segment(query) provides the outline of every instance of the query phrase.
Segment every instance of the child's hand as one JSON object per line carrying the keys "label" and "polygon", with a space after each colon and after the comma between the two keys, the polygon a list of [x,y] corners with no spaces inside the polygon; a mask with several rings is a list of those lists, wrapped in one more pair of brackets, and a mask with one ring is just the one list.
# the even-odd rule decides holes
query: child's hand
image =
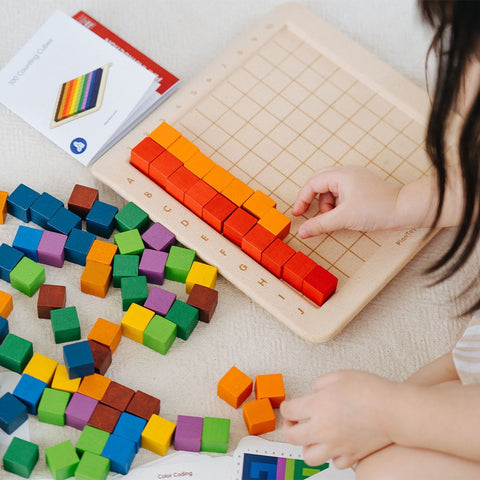
{"label": "child's hand", "polygon": [[395,209],[400,187],[384,181],[365,168],[356,166],[336,167],[332,166],[320,170],[311,177],[301,189],[293,207],[293,215],[297,216],[302,214],[307,210],[314,199],[318,196],[319,214],[303,223],[299,229],[299,237],[306,238],[341,229],[368,231],[380,230],[395,227]]}
{"label": "child's hand", "polygon": [[346,468],[373,452],[390,444],[391,440],[386,430],[387,421],[394,407],[395,393],[401,385],[372,374],[358,371],[341,371],[324,375],[317,380],[312,394],[281,403],[280,410],[284,418],[284,435],[287,441],[296,445],[304,445],[304,461],[311,465],[317,465],[332,459],[338,468]]}

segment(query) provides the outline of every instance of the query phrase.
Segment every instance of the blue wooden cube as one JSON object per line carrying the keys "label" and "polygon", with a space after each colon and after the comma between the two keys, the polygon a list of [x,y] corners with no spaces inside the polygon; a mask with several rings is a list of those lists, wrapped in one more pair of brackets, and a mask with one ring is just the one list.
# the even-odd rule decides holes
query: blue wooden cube
{"label": "blue wooden cube", "polygon": [[13,247],[3,243],[0,247],[0,278],[5,281],[10,282],[10,273],[13,269],[18,263],[25,254]]}
{"label": "blue wooden cube", "polygon": [[13,392],[13,395],[25,404],[29,413],[35,415],[37,414],[38,406],[41,397],[47,385],[46,383],[38,379],[27,374],[23,374],[16,386]]}
{"label": "blue wooden cube", "polygon": [[118,208],[112,205],[100,201],[96,201],[89,212],[86,217],[86,227],[87,231],[99,236],[106,238],[110,237],[115,227],[115,216],[118,212]]}
{"label": "blue wooden cube", "polygon": [[39,193],[23,184],[21,184],[7,197],[7,209],[8,213],[25,222],[30,222],[30,207],[39,196]]}
{"label": "blue wooden cube", "polygon": [[70,379],[82,377],[95,374],[94,361],[89,342],[87,340],[65,345],[63,348],[63,356],[65,365],[66,365],[68,374]]}
{"label": "blue wooden cube", "polygon": [[113,434],[130,440],[134,442],[137,453],[141,445],[141,434],[146,425],[147,421],[146,420],[135,415],[131,414],[127,412],[122,412],[117,423],[113,432]]}
{"label": "blue wooden cube", "polygon": [[75,228],[70,233],[64,247],[65,259],[68,261],[84,266],[86,265],[86,257],[92,245],[96,238],[94,234]]}
{"label": "blue wooden cube", "polygon": [[22,252],[26,256],[32,260],[36,262],[38,261],[38,247],[43,234],[43,230],[42,230],[22,225],[18,227],[17,232],[13,241],[12,246],[16,249]]}
{"label": "blue wooden cube", "polygon": [[111,471],[127,475],[136,453],[135,443],[129,439],[118,436],[119,435],[112,434],[108,439],[101,455],[110,460],[110,467]]}
{"label": "blue wooden cube", "polygon": [[42,228],[46,229],[48,220],[54,215],[59,208],[63,207],[63,202],[54,197],[46,192],[43,192],[35,201],[30,208],[30,212],[31,220]]}
{"label": "blue wooden cube", "polygon": [[75,228],[81,229],[81,217],[77,215],[65,208],[61,206],[57,211],[50,219],[47,223],[47,229],[60,233],[67,235]]}
{"label": "blue wooden cube", "polygon": [[9,332],[9,324],[7,319],[5,318],[0,316],[0,346],[8,334]]}
{"label": "blue wooden cube", "polygon": [[9,392],[6,392],[0,399],[0,428],[8,434],[12,433],[28,419],[28,414],[27,407],[22,402]]}

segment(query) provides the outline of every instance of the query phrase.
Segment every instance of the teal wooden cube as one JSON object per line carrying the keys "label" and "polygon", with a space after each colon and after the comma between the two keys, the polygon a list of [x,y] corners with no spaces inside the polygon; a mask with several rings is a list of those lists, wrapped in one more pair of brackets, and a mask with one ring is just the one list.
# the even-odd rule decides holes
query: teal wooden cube
{"label": "teal wooden cube", "polygon": [[33,346],[32,342],[11,333],[9,333],[5,338],[3,342],[0,346],[0,365],[17,373],[22,373],[25,367],[33,356]]}
{"label": "teal wooden cube", "polygon": [[186,279],[191,268],[196,255],[195,251],[183,247],[179,247],[174,245],[170,249],[165,267],[165,278],[167,279],[185,283]]}
{"label": "teal wooden cube", "polygon": [[113,261],[113,286],[118,288],[121,287],[121,279],[124,277],[134,277],[138,276],[139,268],[140,257],[136,255],[127,255],[115,254]]}
{"label": "teal wooden cube", "polygon": [[164,355],[166,354],[174,341],[177,333],[177,325],[169,320],[159,315],[155,315],[146,328],[143,334],[143,344],[148,347]]}
{"label": "teal wooden cube", "polygon": [[230,426],[230,419],[214,417],[204,417],[201,444],[201,451],[221,453],[226,453],[228,449],[229,434]]}
{"label": "teal wooden cube", "polygon": [[118,250],[120,254],[125,255],[138,255],[142,254],[145,249],[145,246],[142,239],[138,229],[133,229],[135,230],[130,230],[121,232],[114,235],[114,243],[118,246]]}
{"label": "teal wooden cube", "polygon": [[124,312],[129,308],[132,303],[135,303],[139,305],[143,305],[148,296],[148,289],[147,280],[146,276],[139,276],[135,277],[125,277],[121,279],[121,284],[122,306]]}
{"label": "teal wooden cube", "polygon": [[110,470],[110,460],[98,454],[86,451],[82,456],[75,472],[75,479],[80,480],[105,480],[107,477]]}
{"label": "teal wooden cube", "polygon": [[81,331],[80,324],[76,307],[72,306],[63,308],[57,309],[51,311],[51,323],[55,341],[56,344],[79,340],[81,337]]}
{"label": "teal wooden cube", "polygon": [[68,405],[70,398],[70,394],[69,392],[48,388],[46,388],[40,400],[38,408],[38,420],[41,422],[47,423],[59,426],[65,426],[65,411]]}
{"label": "teal wooden cube", "polygon": [[197,324],[199,319],[199,313],[198,309],[187,304],[179,300],[175,300],[170,309],[164,317],[177,325],[177,337],[187,341]]}
{"label": "teal wooden cube", "polygon": [[128,202],[123,208],[119,210],[115,217],[115,221],[117,229],[121,232],[137,229],[141,232],[145,231],[149,224],[149,219],[148,214],[139,207],[133,202]]}
{"label": "teal wooden cube", "polygon": [[29,478],[39,458],[39,447],[35,444],[17,437],[13,437],[8,448],[3,457],[3,465],[5,470],[25,478]]}
{"label": "teal wooden cube", "polygon": [[87,424],[83,429],[78,440],[76,446],[76,451],[81,457],[85,452],[89,452],[100,455],[102,452],[105,446],[110,434],[107,432],[91,426]]}
{"label": "teal wooden cube", "polygon": [[45,270],[43,266],[24,256],[13,269],[10,273],[10,282],[13,287],[30,297],[33,296],[40,287],[46,280]]}
{"label": "teal wooden cube", "polygon": [[45,449],[45,456],[47,465],[52,475],[55,480],[64,480],[70,477],[74,476],[76,470],[79,463],[79,458],[73,446],[69,440]]}

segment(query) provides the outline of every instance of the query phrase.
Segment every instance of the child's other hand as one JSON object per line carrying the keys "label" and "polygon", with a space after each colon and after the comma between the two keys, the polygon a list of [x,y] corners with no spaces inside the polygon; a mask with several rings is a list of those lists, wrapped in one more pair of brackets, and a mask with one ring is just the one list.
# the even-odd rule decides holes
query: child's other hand
{"label": "child's other hand", "polygon": [[320,170],[313,175],[301,189],[293,207],[293,216],[301,215],[307,210],[314,199],[318,198],[319,214],[303,223],[299,229],[299,237],[306,238],[319,235],[323,233],[343,229],[366,231],[380,230],[394,227],[396,203],[400,187],[384,181],[364,167],[353,166],[339,167],[332,166]]}
{"label": "child's other hand", "polygon": [[279,408],[284,418],[283,432],[286,440],[292,444],[304,446],[304,461],[311,465],[317,465],[332,459],[337,468],[346,468],[373,452],[386,446],[392,442],[384,427],[393,408],[396,390],[400,384],[385,379],[372,374],[358,371],[340,371],[327,374],[317,379],[312,394],[283,402]]}

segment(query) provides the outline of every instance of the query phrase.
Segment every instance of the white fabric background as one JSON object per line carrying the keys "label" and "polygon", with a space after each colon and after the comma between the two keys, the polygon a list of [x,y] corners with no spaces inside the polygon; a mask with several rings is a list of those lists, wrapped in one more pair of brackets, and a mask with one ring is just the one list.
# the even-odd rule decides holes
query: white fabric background
{"label": "white fabric background", "polygon": [[[122,340],[107,375],[120,383],[158,396],[162,400],[161,414],[172,421],[179,414],[231,417],[230,452],[247,433],[241,414],[216,397],[216,382],[234,364],[251,376],[267,373],[283,372],[288,398],[307,393],[317,375],[337,369],[359,368],[400,381],[420,366],[451,349],[465,325],[467,317],[458,316],[468,304],[467,299],[455,299],[466,285],[466,279],[476,276],[480,259],[478,252],[471,258],[465,271],[446,282],[430,288],[423,272],[446,248],[454,233],[447,230],[440,233],[357,317],[341,334],[326,344],[314,345],[301,340],[227,281],[220,279],[217,285],[220,293],[218,309],[210,325],[200,324],[188,342],[177,340],[165,357],[127,339]],[[81,8],[186,82],[227,47],[236,36],[246,30],[280,1],[273,0],[101,0],[1,0],[0,5],[0,66],[4,65],[57,7],[71,15]],[[301,2],[364,46],[419,85],[424,86],[424,60],[430,33],[421,25],[414,0],[319,0]],[[90,172],[5,108],[0,106],[0,190],[11,191],[22,182],[41,192],[46,191],[66,202],[75,182],[100,188],[101,200],[122,206],[122,199],[94,179]],[[85,336],[99,316],[119,323],[122,315],[119,291],[112,288],[105,300],[82,294],[78,285],[82,267],[67,263],[63,269],[47,268],[47,282],[67,285],[67,305],[77,307]],[[36,318],[37,294],[30,299],[2,281],[0,289],[13,294],[15,308],[9,319],[11,331],[34,341],[34,350],[62,361],[62,346],[54,344],[49,321]],[[32,440],[41,444],[41,461],[35,472],[45,472],[43,449],[65,439],[75,442],[79,434],[76,430],[43,424],[32,418],[30,422]],[[11,243],[20,222],[10,216],[5,226],[0,226],[0,241]],[[133,465],[155,459],[154,455],[142,449]],[[277,430],[265,438],[282,440],[281,431]],[[169,283],[170,287],[185,299],[181,286]]]}

